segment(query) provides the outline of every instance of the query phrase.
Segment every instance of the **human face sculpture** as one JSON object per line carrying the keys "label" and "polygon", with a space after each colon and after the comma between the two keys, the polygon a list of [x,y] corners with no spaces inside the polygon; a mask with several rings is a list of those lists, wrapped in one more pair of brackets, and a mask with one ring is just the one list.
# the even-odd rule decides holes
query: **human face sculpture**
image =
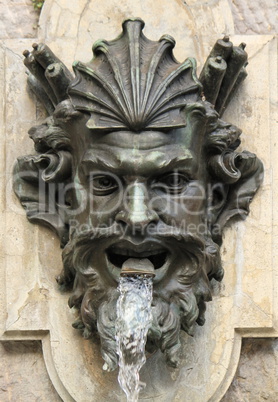
{"label": "human face sculpture", "polygon": [[[95,133],[86,127],[86,118],[80,119],[77,125],[71,124],[66,129],[76,141],[74,145],[74,194],[72,198],[70,226],[71,238],[63,253],[65,271],[58,281],[63,284],[74,274],[75,279],[73,293],[70,299],[70,306],[80,309],[80,319],[75,324],[88,338],[97,329],[102,341],[102,352],[109,369],[115,368],[117,361],[115,345],[115,330],[117,287],[123,264],[130,258],[140,261],[150,261],[155,270],[153,308],[153,323],[148,337],[147,350],[152,351],[160,347],[166,353],[167,363],[176,367],[179,344],[180,327],[192,334],[196,319],[201,326],[204,322],[205,302],[211,299],[208,277],[222,278],[222,271],[218,245],[212,239],[208,224],[208,172],[205,162],[204,141],[206,137],[206,112],[204,106],[196,105],[187,114],[187,127],[164,132],[160,131],[144,131],[137,133],[129,131],[120,131],[103,134]],[[75,135],[82,130],[82,136]],[[198,110],[198,120],[194,117]],[[214,208],[220,207],[214,203]]]}
{"label": "human face sculpture", "polygon": [[[220,76],[217,72],[212,86],[207,81],[206,66],[218,68],[220,58],[222,67],[238,58],[238,74],[247,59],[243,48],[234,48],[228,40],[218,41],[201,74],[204,89],[196,76],[195,63],[192,58],[179,65],[172,55],[173,39],[165,35],[159,42],[149,41],[142,33],[144,23],[138,19],[124,21],[122,35],[112,42],[98,41],[93,49],[95,57],[89,64],[75,63],[76,80],[46,45],[34,45],[33,53],[25,52],[25,63],[32,73],[29,77],[30,84],[38,95],[44,94],[35,75],[43,69],[50,85],[46,92],[49,98],[45,103],[50,115],[43,124],[28,131],[40,155],[19,158],[15,170],[15,190],[31,222],[46,224],[55,230],[61,239],[64,269],[57,279],[61,287],[72,289],[69,305],[79,310],[80,316],[73,325],[88,339],[97,331],[100,337],[103,357],[109,370],[117,366],[115,334],[116,307],[119,277],[126,262],[131,260],[154,268],[152,312],[153,319],[148,334],[146,349],[152,351],[159,349],[165,353],[167,364],[177,366],[180,343],[180,329],[193,334],[195,324],[204,325],[205,302],[211,300],[210,283],[212,279],[221,280],[223,276],[220,254],[223,227],[234,216],[245,217],[249,211],[249,205],[262,179],[262,164],[256,156],[246,151],[237,152],[241,130],[220,120],[217,110],[223,111],[233,86],[223,80],[223,86],[214,84]],[[40,192],[42,182],[46,193],[42,200]],[[203,89],[215,106],[205,100]],[[50,99],[56,99],[55,111]]]}
{"label": "human face sculpture", "polygon": [[178,254],[170,246],[154,239],[156,235],[165,231],[184,231],[198,234],[199,227],[204,223],[206,214],[206,171],[202,159],[202,148],[192,140],[192,134],[183,128],[169,133],[144,131],[139,133],[134,133],[127,131],[114,132],[100,135],[88,132],[88,143],[81,145],[80,159],[76,162],[75,181],[75,204],[73,210],[78,211],[70,223],[78,234],[92,228],[107,230],[114,227],[118,232],[117,239],[107,239],[96,253],[101,273],[109,278],[111,283],[118,280],[123,262],[129,257],[138,258],[149,258],[153,263],[156,270],[155,283],[163,281],[167,275],[175,270],[174,256]]}

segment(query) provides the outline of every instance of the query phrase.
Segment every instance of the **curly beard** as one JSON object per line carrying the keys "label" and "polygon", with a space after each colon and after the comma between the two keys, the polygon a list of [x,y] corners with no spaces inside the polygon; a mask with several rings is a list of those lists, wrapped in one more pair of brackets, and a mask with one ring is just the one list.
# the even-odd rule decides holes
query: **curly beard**
{"label": "curly beard", "polygon": [[[223,274],[218,245],[213,242],[210,236],[203,237],[174,230],[166,226],[164,232],[154,237],[160,240],[167,239],[178,244],[183,257],[177,262],[178,266],[176,270],[168,276],[166,283],[154,285],[152,307],[152,313],[153,319],[148,334],[146,350],[150,352],[160,349],[165,355],[167,364],[173,367],[177,367],[180,345],[180,331],[183,330],[190,335],[193,335],[195,322],[200,325],[205,324],[205,302],[211,300],[210,283],[211,277],[221,281]],[[117,315],[116,306],[119,293],[116,287],[116,283],[110,280],[99,266],[99,261],[94,261],[94,256],[104,241],[117,239],[119,235],[117,226],[105,229],[88,231],[82,234],[74,235],[63,251],[63,260],[64,268],[63,273],[57,280],[59,284],[68,287],[73,284],[73,293],[69,300],[69,306],[77,308],[80,313],[80,318],[72,326],[82,331],[84,338],[91,338],[97,331],[101,341],[102,356],[109,371],[117,368],[118,358],[116,351],[115,326]]]}

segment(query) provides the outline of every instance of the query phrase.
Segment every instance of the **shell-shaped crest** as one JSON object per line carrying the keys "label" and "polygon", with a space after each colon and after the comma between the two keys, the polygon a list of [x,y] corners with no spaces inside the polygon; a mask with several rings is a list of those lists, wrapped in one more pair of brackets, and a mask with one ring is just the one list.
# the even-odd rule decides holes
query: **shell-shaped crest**
{"label": "shell-shaped crest", "polygon": [[190,58],[181,63],[176,62],[172,52],[175,42],[173,38],[167,35],[162,37],[158,42],[147,39],[142,32],[145,23],[140,19],[130,19],[123,22],[123,31],[119,37],[109,42],[102,40],[95,43],[93,47],[94,58],[88,63],[75,62],[73,66],[77,79],[69,86],[69,94],[75,109],[89,112],[91,117],[86,125],[91,129],[112,130],[126,129],[137,131],[144,129],[156,129],[165,130],[175,127],[185,126],[185,122],[180,110],[189,102],[194,102],[200,97],[201,85],[195,74],[196,68],[194,59]]}

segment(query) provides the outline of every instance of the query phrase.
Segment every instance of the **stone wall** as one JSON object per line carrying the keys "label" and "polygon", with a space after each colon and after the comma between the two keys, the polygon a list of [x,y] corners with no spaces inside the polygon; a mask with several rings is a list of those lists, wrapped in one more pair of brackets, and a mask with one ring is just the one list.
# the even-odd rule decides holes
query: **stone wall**
{"label": "stone wall", "polygon": [[[274,0],[229,0],[233,15],[236,34],[277,34],[277,2]],[[39,16],[39,12],[34,10],[31,0],[0,0],[0,39],[15,38],[29,38],[36,37]],[[200,8],[203,2],[200,1]]]}
{"label": "stone wall", "polygon": [[[49,380],[42,355],[40,342],[36,341],[17,342],[0,342],[1,367],[0,372],[0,400],[4,402],[9,401],[57,401],[61,400]],[[277,381],[278,371],[278,339],[273,338],[257,339],[243,339],[241,356],[236,374],[230,387],[222,401],[226,402],[235,401],[266,401],[274,402],[278,400],[278,385]],[[230,0],[235,26],[235,34],[274,34],[276,30],[277,5],[275,0]],[[37,36],[38,12],[34,11],[31,0],[20,1],[14,0],[0,0],[0,39],[31,38]]]}
{"label": "stone wall", "polygon": [[50,402],[56,402],[61,401],[50,380],[46,369],[42,354],[41,341],[17,341],[13,342],[0,342],[1,367],[0,372],[0,398],[1,402],[11,401],[22,402],[32,401]]}
{"label": "stone wall", "polygon": [[247,402],[254,402],[267,401],[274,402],[278,400],[278,386],[277,382],[278,370],[278,338],[252,339],[247,339],[249,338],[243,340],[241,355],[237,371],[233,381],[222,402],[238,401]]}
{"label": "stone wall", "polygon": [[31,0],[0,0],[0,39],[27,38],[37,37],[37,28],[39,16],[39,11],[36,11],[33,6]]}

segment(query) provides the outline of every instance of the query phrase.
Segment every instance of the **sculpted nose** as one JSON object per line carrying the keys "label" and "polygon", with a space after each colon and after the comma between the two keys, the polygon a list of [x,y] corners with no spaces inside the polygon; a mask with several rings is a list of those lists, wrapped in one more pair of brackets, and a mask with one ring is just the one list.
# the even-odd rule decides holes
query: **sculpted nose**
{"label": "sculpted nose", "polygon": [[125,223],[127,225],[139,230],[143,229],[151,223],[156,223],[159,218],[157,214],[153,209],[149,208],[149,198],[144,184],[137,182],[129,186],[124,197],[123,202],[123,209],[117,214],[116,219],[117,222]]}

